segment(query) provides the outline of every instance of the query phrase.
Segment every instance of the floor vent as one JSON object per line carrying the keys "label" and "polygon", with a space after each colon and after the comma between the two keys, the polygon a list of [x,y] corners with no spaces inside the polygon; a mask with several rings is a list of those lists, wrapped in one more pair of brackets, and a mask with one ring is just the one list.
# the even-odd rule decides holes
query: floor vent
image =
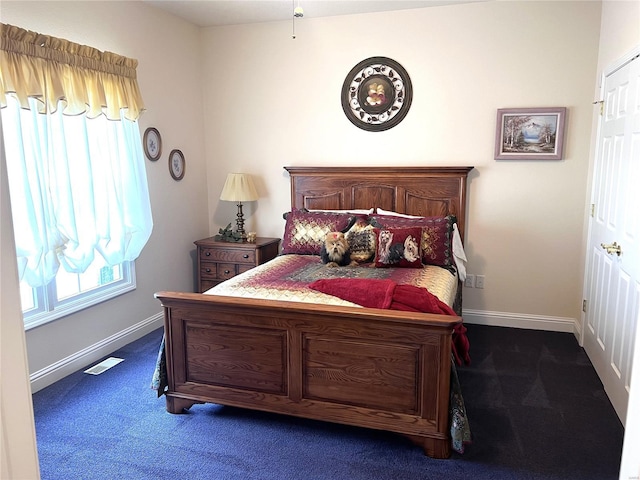
{"label": "floor vent", "polygon": [[84,373],[94,375],[98,375],[111,368],[124,360],[124,359],[114,357],[110,357],[84,371]]}

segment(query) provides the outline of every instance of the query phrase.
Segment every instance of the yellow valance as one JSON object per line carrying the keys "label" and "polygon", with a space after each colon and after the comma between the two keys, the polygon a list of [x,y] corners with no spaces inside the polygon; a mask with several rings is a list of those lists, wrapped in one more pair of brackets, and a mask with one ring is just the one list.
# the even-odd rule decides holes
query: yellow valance
{"label": "yellow valance", "polygon": [[125,109],[125,117],[136,121],[144,108],[136,77],[137,60],[132,59],[109,52],[102,52],[94,48],[30,31],[14,26],[0,23],[0,107],[6,107],[6,95],[15,95],[23,108],[29,109],[28,98],[33,97],[39,100],[39,112],[55,112],[59,101],[63,102],[63,114],[75,115],[85,113],[90,119],[103,114],[112,121],[121,119],[120,109]]}

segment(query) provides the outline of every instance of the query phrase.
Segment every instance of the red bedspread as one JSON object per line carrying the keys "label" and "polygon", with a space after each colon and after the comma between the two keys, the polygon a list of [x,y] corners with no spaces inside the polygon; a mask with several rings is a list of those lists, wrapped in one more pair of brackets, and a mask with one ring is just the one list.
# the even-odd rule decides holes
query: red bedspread
{"label": "red bedspread", "polygon": [[[347,300],[362,306],[371,308],[390,309],[436,314],[456,315],[452,308],[425,289],[413,285],[397,284],[391,280],[381,279],[350,279],[321,279],[310,284],[309,288]],[[452,349],[457,365],[470,364],[469,347],[469,342],[466,335],[466,327],[460,323],[454,327],[452,338]]]}

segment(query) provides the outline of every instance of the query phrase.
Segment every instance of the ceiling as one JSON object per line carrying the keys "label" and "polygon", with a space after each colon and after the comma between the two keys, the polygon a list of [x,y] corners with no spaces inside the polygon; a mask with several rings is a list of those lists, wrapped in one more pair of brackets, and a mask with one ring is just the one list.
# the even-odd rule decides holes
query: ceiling
{"label": "ceiling", "polygon": [[293,16],[294,7],[302,7],[304,14],[303,18],[313,18],[387,11],[429,7],[461,3],[469,3],[487,0],[143,0],[148,4],[166,11],[201,27],[258,23],[290,20]]}

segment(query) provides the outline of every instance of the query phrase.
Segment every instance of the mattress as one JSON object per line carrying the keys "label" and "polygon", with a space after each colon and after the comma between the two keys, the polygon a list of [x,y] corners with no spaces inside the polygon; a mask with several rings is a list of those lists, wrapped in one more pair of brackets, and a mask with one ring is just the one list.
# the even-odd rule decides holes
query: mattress
{"label": "mattress", "polygon": [[360,306],[346,300],[310,289],[308,285],[316,280],[338,278],[387,279],[399,284],[408,284],[424,288],[451,307],[455,300],[458,282],[457,276],[449,270],[437,266],[427,265],[422,268],[373,268],[370,263],[352,267],[328,267],[322,263],[319,256],[286,254],[223,282],[206,291],[204,294],[287,301],[345,306]]}

